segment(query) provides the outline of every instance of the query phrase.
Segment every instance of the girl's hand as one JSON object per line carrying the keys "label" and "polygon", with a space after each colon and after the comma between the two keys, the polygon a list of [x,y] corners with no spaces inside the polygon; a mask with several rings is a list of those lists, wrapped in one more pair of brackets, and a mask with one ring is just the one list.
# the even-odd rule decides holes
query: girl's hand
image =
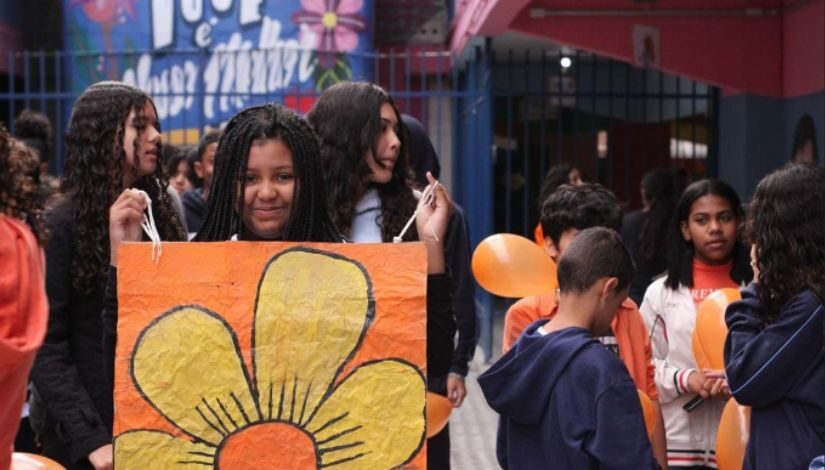
{"label": "girl's hand", "polygon": [[703,386],[711,397],[721,397],[727,399],[731,396],[729,387],[724,374],[723,370],[704,369],[703,374],[706,380]]}
{"label": "girl's hand", "polygon": [[433,192],[431,197],[422,197],[419,201],[417,210],[416,225],[420,241],[427,243],[432,241],[436,242],[440,242],[446,233],[449,218],[452,208],[452,204],[449,195],[443,186],[428,171],[427,176],[430,188],[437,183],[438,185]]}
{"label": "girl's hand", "polygon": [[709,392],[705,387],[705,383],[708,381],[703,374],[699,371],[692,371],[689,375],[687,380],[688,384],[687,388],[691,391],[689,392],[696,394],[700,396],[704,399],[706,399],[710,396]]}
{"label": "girl's hand", "polygon": [[125,189],[110,208],[109,217],[110,261],[111,265],[117,267],[118,261],[118,250],[123,241],[140,241],[141,237],[141,223],[143,218],[143,214],[147,206],[146,200],[142,194],[130,189]]}

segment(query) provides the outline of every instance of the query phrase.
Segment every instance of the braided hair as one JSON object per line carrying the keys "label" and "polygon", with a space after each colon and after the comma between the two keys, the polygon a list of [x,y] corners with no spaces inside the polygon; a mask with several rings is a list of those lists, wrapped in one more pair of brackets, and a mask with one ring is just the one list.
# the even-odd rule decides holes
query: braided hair
{"label": "braided hair", "polygon": [[248,159],[250,148],[261,140],[280,138],[291,151],[296,180],[295,191],[288,221],[281,236],[284,241],[340,242],[342,237],[333,223],[327,208],[327,197],[320,166],[320,151],[317,137],[305,120],[294,112],[277,104],[265,104],[244,109],[231,119],[221,135],[215,158],[214,175],[202,225],[194,241],[227,241],[235,234],[243,234],[242,208]]}
{"label": "braided hair", "polygon": [[[408,141],[407,130],[391,97],[379,86],[366,82],[343,82],[332,86],[322,93],[306,118],[321,138],[321,157],[324,167],[333,219],[338,227],[346,233],[351,230],[359,195],[365,194],[366,180],[371,171],[366,161],[367,152],[378,155],[377,145],[382,129],[380,110],[384,103],[391,104],[400,128],[398,135],[400,146],[399,155],[392,172],[392,178],[388,183],[375,185],[381,201],[381,229],[383,242],[388,242],[401,232],[409,217],[416,210],[417,202],[412,192],[413,176],[408,163]],[[414,224],[405,236],[405,241],[418,239]]]}
{"label": "braided hair", "polygon": [[[108,223],[109,209],[123,190],[125,159],[124,138],[128,116],[135,112],[134,124],[137,128],[132,163],[132,186],[146,192],[153,201],[152,210],[160,236],[165,240],[185,240],[184,230],[167,192],[168,182],[163,175],[164,169],[163,152],[159,149],[154,174],[139,176],[139,148],[144,119],[143,112],[146,103],[154,104],[143,91],[120,82],[107,81],[94,84],[87,88],[78,99],[72,111],[66,137],[66,167],[60,188],[61,199],[71,199],[77,252],[72,261],[72,283],[75,288],[87,294],[104,283],[109,261],[109,244]],[[160,131],[157,119],[154,126]]]}

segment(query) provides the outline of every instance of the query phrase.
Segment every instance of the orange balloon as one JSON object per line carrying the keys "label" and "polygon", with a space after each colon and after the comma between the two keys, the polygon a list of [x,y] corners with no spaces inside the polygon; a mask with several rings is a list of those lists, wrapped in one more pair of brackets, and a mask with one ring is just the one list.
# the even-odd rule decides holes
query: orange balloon
{"label": "orange balloon", "polygon": [[652,402],[646,393],[637,389],[638,394],[642,409],[645,423],[646,429],[650,438],[652,437],[656,427],[656,416],[655,409]]}
{"label": "orange balloon", "polygon": [[731,288],[724,288],[714,292],[701,302],[697,310],[696,322],[692,337],[692,349],[699,369],[709,369],[724,370],[724,344],[728,331],[725,321],[725,310],[730,303],[742,299],[739,290]]}
{"label": "orange balloon", "polygon": [[426,437],[430,438],[438,434],[446,425],[452,410],[452,403],[444,396],[431,392],[427,392],[426,403]]}
{"label": "orange balloon", "polygon": [[477,281],[484,289],[498,296],[520,298],[554,291],[557,286],[556,266],[552,260],[541,248],[526,238],[512,234],[495,234],[482,241],[475,250],[472,259],[472,270]]}
{"label": "orange balloon", "polygon": [[722,414],[717,434],[716,449],[716,457],[719,470],[741,470],[749,436],[750,416],[750,407],[742,406],[731,398],[726,405]]}
{"label": "orange balloon", "polygon": [[11,470],[65,470],[65,468],[56,462],[44,456],[27,453],[14,452],[12,456],[12,461]]}

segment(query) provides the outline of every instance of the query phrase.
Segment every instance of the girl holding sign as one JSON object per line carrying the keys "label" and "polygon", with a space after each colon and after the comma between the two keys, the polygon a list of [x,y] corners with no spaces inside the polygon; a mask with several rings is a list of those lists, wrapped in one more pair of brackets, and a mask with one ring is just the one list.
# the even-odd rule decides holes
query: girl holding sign
{"label": "girl holding sign", "polygon": [[167,240],[184,240],[185,233],[167,192],[168,183],[163,174],[160,127],[153,101],[139,89],[117,82],[100,82],[86,89],[73,108],[66,138],[66,167],[59,192],[45,216],[49,239],[45,249],[47,266],[46,287],[50,308],[47,334],[32,371],[33,391],[31,419],[45,454],[68,468],[112,468],[112,396],[100,383],[100,367],[103,361],[101,311],[110,253],[108,209],[124,189],[135,187],[145,191],[153,200],[153,216],[162,237]]}
{"label": "girl holding sign", "polygon": [[[735,288],[751,279],[746,248],[739,241],[739,225],[745,219],[737,194],[728,184],[717,180],[701,180],[690,185],[681,196],[671,231],[671,247],[667,275],[655,280],[646,291],[640,311],[650,332],[656,370],[656,379],[666,427],[669,468],[698,467],[715,468],[715,450],[716,433],[725,399],[730,395],[723,379],[706,377],[704,371],[698,370],[691,345],[691,339],[696,319],[696,308],[712,291],[727,287]],[[696,408],[686,407],[698,395],[706,400]]]}

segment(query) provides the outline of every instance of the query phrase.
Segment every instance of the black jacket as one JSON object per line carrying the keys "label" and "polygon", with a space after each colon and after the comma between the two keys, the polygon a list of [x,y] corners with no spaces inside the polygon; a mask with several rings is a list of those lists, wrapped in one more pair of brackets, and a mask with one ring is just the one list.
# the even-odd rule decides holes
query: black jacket
{"label": "black jacket", "polygon": [[475,305],[475,286],[470,265],[471,254],[468,227],[464,213],[460,206],[454,204],[455,211],[450,218],[445,237],[445,262],[450,269],[455,285],[455,292],[453,298],[453,308],[458,331],[458,341],[453,355],[452,362],[449,372],[456,373],[462,376],[466,376],[468,371],[468,362],[472,360],[477,342],[477,321]]}
{"label": "black jacket", "polygon": [[50,236],[46,248],[46,288],[50,306],[48,330],[43,344],[37,355],[31,374],[34,390],[31,415],[32,424],[42,440],[58,441],[45,443],[47,448],[65,447],[64,455],[52,457],[63,460],[67,454],[70,460],[59,462],[70,468],[84,461],[90,452],[112,441],[111,429],[113,410],[111,394],[102,371],[103,359],[101,344],[102,328],[100,315],[104,291],[103,284],[87,295],[73,288],[71,269],[76,252],[72,201],[67,198],[58,203],[46,213],[46,221]]}

